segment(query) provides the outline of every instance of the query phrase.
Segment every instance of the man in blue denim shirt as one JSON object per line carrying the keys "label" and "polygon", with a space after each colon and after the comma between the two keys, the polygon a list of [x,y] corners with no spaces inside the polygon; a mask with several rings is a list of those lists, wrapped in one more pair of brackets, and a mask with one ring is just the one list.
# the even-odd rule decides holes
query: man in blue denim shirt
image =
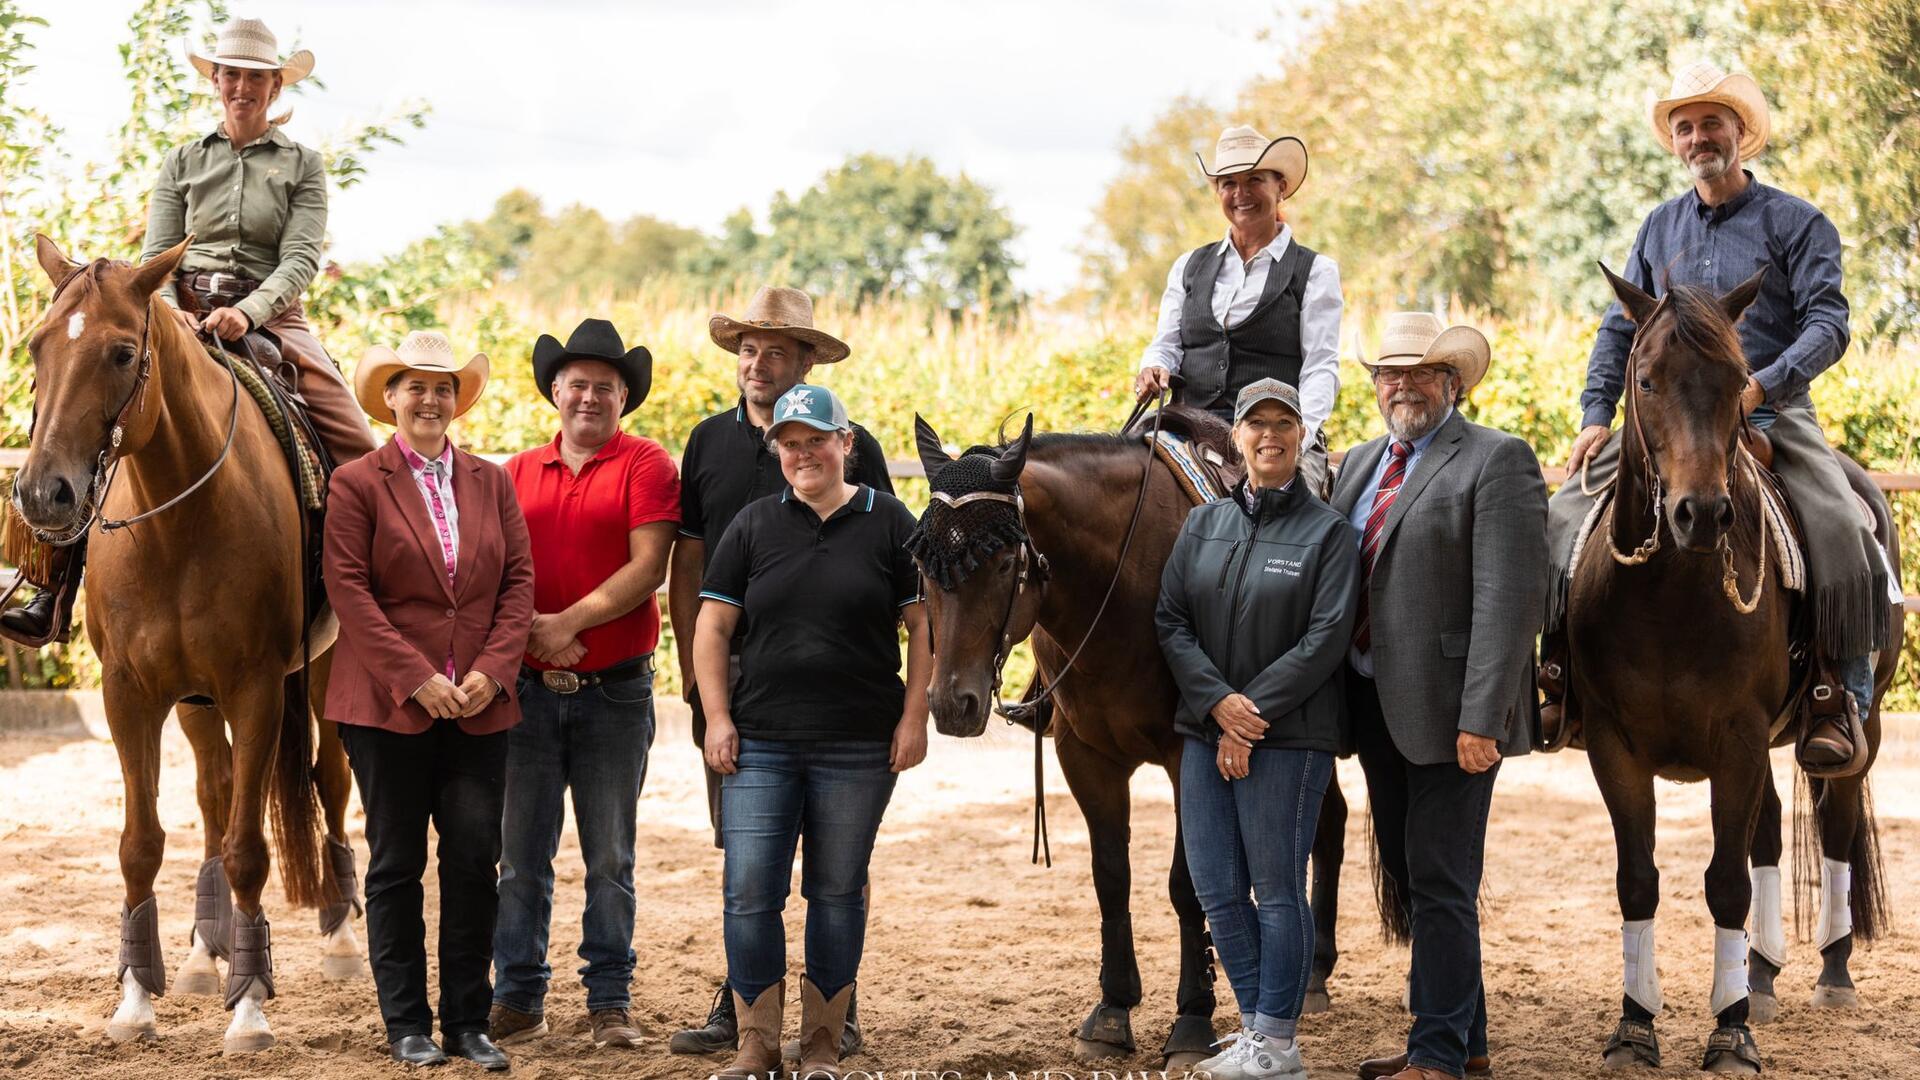
{"label": "man in blue denim shirt", "polygon": [[[1889,633],[1891,575],[1815,416],[1808,390],[1813,379],[1840,359],[1849,342],[1848,303],[1842,291],[1841,243],[1833,223],[1808,202],[1756,181],[1741,165],[1764,149],[1770,129],[1766,101],[1750,77],[1698,62],[1677,74],[1672,92],[1652,108],[1655,135],[1689,169],[1694,188],[1654,209],[1638,233],[1622,276],[1655,296],[1677,284],[1697,285],[1722,295],[1761,270],[1767,271],[1758,296],[1736,328],[1752,373],[1740,400],[1755,426],[1766,429],[1776,450],[1774,467],[1805,529],[1817,648],[1838,671],[1861,718],[1872,706],[1872,654]],[[1543,739],[1551,746],[1578,731],[1576,718],[1564,706],[1566,645],[1560,632],[1574,540],[1597,492],[1617,469],[1619,439],[1609,434],[1635,329],[1617,302],[1608,307],[1589,361],[1588,383],[1582,395],[1583,425],[1569,457],[1569,477],[1551,501],[1550,542],[1556,575],[1542,663]],[[1846,764],[1853,752],[1851,726],[1844,715],[1823,721],[1802,743],[1802,762],[1815,770]]]}

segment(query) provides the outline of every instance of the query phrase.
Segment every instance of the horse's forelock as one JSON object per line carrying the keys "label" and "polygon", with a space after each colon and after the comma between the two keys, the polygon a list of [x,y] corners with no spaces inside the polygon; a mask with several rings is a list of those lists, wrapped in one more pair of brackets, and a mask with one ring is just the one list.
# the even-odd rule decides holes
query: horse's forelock
{"label": "horse's forelock", "polygon": [[1667,313],[1673,339],[1705,360],[1730,366],[1744,376],[1747,371],[1747,363],[1733,322],[1729,320],[1715,295],[1699,286],[1677,285],[1669,290],[1661,307]]}

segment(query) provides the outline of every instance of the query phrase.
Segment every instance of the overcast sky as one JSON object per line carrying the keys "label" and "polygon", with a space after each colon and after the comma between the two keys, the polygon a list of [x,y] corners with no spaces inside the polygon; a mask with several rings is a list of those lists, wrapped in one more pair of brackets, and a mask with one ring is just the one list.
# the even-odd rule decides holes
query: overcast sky
{"label": "overcast sky", "polygon": [[[1141,130],[1172,99],[1184,93],[1225,104],[1246,79],[1273,69],[1287,34],[1262,41],[1260,31],[1298,23],[1265,0],[964,0],[936,5],[895,0],[745,0],[509,3],[502,0],[334,0],[304,4],[240,0],[232,14],[266,19],[287,52],[294,39],[314,51],[328,90],[301,98],[288,132],[309,143],[416,98],[433,105],[428,127],[371,159],[369,179],[332,199],[330,257],[347,261],[387,253],[442,222],[483,215],[501,192],[524,185],[553,209],[579,201],[618,219],[638,212],[709,230],[742,205],[762,211],[775,190],[800,191],[852,152],[924,153],[944,171],[963,171],[994,188],[1020,228],[1021,287],[1050,293],[1074,284],[1079,246],[1127,129]],[[25,7],[53,24],[34,32],[36,70],[21,93],[67,131],[74,158],[97,154],[125,112],[125,87],[116,53],[133,0],[27,0]],[[1271,135],[1285,132],[1284,118],[1248,118]]]}

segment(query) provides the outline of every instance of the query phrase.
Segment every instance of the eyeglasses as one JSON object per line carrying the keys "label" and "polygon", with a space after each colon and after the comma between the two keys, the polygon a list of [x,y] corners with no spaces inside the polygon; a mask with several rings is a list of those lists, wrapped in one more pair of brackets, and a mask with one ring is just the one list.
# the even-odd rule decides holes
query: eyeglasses
{"label": "eyeglasses", "polygon": [[1373,370],[1373,378],[1376,383],[1390,385],[1410,384],[1419,387],[1430,387],[1444,375],[1451,374],[1453,369],[1441,366],[1419,366],[1408,368],[1377,368]]}

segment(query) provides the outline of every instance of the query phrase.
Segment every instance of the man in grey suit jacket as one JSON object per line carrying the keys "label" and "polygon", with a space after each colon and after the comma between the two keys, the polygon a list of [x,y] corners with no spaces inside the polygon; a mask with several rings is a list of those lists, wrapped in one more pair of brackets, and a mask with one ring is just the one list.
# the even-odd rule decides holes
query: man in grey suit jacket
{"label": "man in grey suit jacket", "polygon": [[1390,316],[1379,359],[1369,366],[1389,433],[1348,452],[1330,502],[1360,530],[1363,596],[1347,673],[1350,726],[1364,772],[1388,894],[1406,904],[1413,940],[1410,1003],[1414,1018],[1405,1054],[1362,1063],[1361,1077],[1436,1080],[1487,1071],[1485,999],[1481,984],[1477,902],[1489,805],[1500,760],[1529,751],[1537,718],[1533,665],[1548,580],[1545,486],[1534,453],[1522,440],[1469,421],[1453,408],[1488,370],[1491,349],[1481,333],[1465,325],[1444,329],[1432,314],[1402,313]]}

